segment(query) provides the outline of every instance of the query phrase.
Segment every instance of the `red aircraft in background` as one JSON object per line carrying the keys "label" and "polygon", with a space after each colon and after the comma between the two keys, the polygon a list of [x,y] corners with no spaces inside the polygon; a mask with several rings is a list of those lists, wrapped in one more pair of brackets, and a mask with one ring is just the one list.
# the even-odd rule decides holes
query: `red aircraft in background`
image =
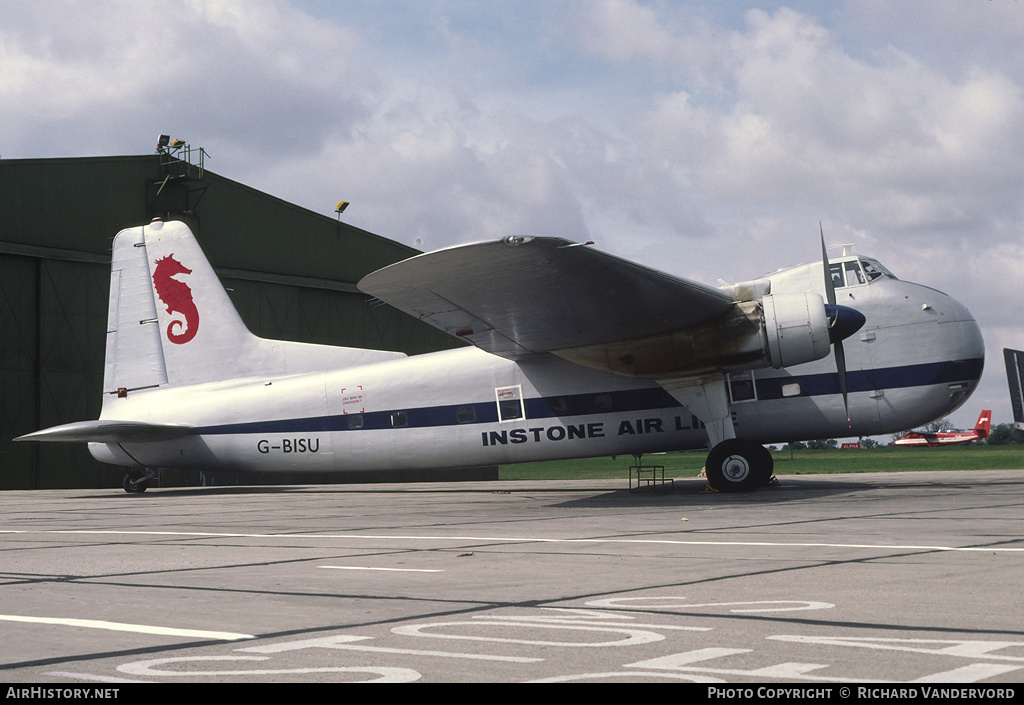
{"label": "red aircraft in background", "polygon": [[893,442],[897,445],[910,446],[924,446],[933,447],[945,445],[961,444],[988,437],[990,433],[991,417],[991,410],[983,410],[980,415],[973,430],[969,432],[938,432],[932,433],[908,431],[903,437]]}

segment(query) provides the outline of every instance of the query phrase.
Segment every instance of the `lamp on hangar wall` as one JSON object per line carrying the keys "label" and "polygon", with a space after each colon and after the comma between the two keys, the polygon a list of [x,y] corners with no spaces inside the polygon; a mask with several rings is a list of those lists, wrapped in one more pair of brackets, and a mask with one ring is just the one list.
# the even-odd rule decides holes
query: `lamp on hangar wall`
{"label": "lamp on hangar wall", "polygon": [[157,152],[173,152],[187,146],[187,143],[183,140],[176,138],[172,140],[169,135],[162,134],[158,136],[158,141],[156,149]]}

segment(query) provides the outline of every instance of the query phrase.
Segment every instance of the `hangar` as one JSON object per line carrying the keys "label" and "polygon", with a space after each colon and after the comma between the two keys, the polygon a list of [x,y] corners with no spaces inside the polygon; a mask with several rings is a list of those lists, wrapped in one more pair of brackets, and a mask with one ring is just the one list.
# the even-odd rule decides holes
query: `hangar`
{"label": "hangar", "polygon": [[[12,438],[44,427],[99,417],[112,240],[117,231],[159,218],[184,220],[192,228],[248,327],[258,336],[315,343],[394,350],[415,354],[457,346],[457,340],[388,306],[376,305],[354,285],[364,274],[419,253],[414,249],[347,224],[340,218],[315,213],[206,170],[204,151],[176,141],[148,155],[107,157],[0,160],[0,489],[120,487],[124,468],[105,466],[92,459],[84,444],[18,444]],[[366,475],[283,476],[219,474],[215,477],[176,471],[161,471],[162,486],[442,479],[485,479],[497,476],[493,469],[454,471],[446,476]]]}

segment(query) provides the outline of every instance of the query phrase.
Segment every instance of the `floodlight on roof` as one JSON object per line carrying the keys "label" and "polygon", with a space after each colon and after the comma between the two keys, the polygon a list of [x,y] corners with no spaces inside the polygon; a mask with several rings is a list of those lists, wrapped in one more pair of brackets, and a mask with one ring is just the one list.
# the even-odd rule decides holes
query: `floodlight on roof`
{"label": "floodlight on roof", "polygon": [[339,214],[343,213],[350,203],[347,201],[341,200],[343,201],[339,201],[336,207],[335,212]]}
{"label": "floodlight on roof", "polygon": [[159,151],[168,146],[170,139],[169,135],[161,134],[158,138],[157,150]]}

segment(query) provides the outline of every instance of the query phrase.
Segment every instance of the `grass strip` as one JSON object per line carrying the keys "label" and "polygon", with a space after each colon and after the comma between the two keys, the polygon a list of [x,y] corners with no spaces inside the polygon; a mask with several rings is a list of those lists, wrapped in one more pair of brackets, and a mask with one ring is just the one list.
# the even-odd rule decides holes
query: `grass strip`
{"label": "grass strip", "polygon": [[[957,446],[933,448],[902,448],[891,446],[871,449],[787,450],[772,451],[776,474],[783,475],[921,471],[1024,469],[1024,445],[999,445],[971,444]],[[499,466],[499,480],[613,479],[626,477],[634,459],[628,455],[615,458],[578,459]],[[704,466],[707,450],[645,455],[641,464],[664,466],[666,477],[696,477]]]}

